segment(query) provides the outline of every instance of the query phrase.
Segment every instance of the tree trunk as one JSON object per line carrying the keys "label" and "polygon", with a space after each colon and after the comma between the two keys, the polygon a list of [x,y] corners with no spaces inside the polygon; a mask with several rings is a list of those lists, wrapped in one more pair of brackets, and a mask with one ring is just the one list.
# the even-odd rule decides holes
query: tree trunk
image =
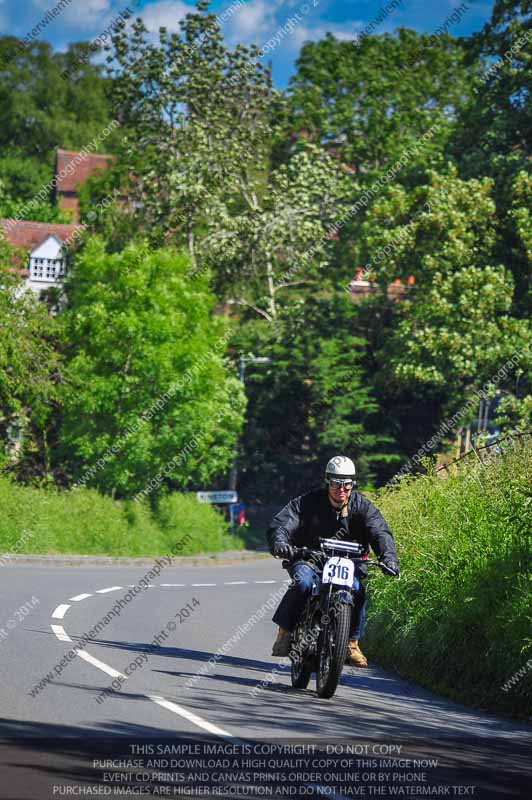
{"label": "tree trunk", "polygon": [[198,271],[197,270],[197,262],[195,250],[195,241],[194,234],[193,230],[189,228],[188,233],[188,248],[192,266],[194,272]]}
{"label": "tree trunk", "polygon": [[273,268],[270,260],[268,259],[266,267],[266,272],[269,296],[269,304],[268,302],[270,316],[274,319],[276,318],[275,289],[274,277]]}
{"label": "tree trunk", "polygon": [[44,467],[46,480],[50,476],[51,472],[51,456],[45,424],[44,425],[42,431],[43,453]]}

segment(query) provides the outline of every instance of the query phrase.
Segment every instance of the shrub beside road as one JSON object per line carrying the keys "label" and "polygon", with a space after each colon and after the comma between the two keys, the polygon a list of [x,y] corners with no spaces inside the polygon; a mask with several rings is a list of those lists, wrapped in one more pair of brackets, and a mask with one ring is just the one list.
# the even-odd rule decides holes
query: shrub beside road
{"label": "shrub beside road", "polygon": [[128,556],[160,555],[169,553],[177,540],[185,542],[180,556],[244,548],[241,538],[230,534],[227,522],[212,506],[197,503],[194,494],[176,494],[161,498],[157,511],[153,513],[146,502],[116,501],[101,495],[95,490],[85,488],[62,492],[17,485],[0,478],[0,552],[47,554],[66,553],[70,554]]}
{"label": "shrub beside road", "polygon": [[384,491],[377,502],[394,531],[404,571],[400,581],[378,580],[373,586],[366,644],[369,654],[381,664],[436,691],[468,703],[526,716],[532,715],[532,670],[524,669],[532,654],[531,621],[532,617],[531,454],[530,439],[525,439],[501,455],[482,456],[484,464],[470,457],[449,471],[403,480],[398,487]]}

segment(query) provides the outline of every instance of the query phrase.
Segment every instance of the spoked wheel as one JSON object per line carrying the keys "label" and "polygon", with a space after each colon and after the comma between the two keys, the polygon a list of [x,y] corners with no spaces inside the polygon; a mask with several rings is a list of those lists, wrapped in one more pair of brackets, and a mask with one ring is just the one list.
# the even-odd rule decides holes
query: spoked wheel
{"label": "spoked wheel", "polygon": [[326,699],[331,698],[336,690],[345,661],[349,638],[349,632],[351,617],[351,606],[341,603],[330,609],[330,621],[323,630],[320,639],[320,649],[318,659],[318,667],[316,675],[316,685],[318,697]]}

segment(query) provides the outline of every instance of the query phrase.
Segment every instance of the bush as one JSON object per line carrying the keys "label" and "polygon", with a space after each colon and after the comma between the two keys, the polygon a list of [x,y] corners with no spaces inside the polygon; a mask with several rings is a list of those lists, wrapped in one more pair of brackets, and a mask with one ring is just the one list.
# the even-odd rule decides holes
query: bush
{"label": "bush", "polygon": [[241,539],[229,533],[229,523],[210,505],[198,503],[194,495],[174,493],[162,498],[159,504],[157,516],[159,522],[168,542],[183,541],[183,548],[180,552],[184,555],[221,551],[229,549],[240,549],[244,546]]}
{"label": "bush", "polygon": [[[367,651],[381,663],[438,691],[474,704],[527,715],[532,714],[532,670],[525,667],[532,654],[530,623],[532,615],[532,554],[530,524],[531,495],[529,477],[531,470],[531,441],[520,440],[504,455],[483,456],[484,464],[466,458],[451,475],[447,472],[403,480],[398,487],[384,491],[377,502],[394,532],[403,570],[401,581],[375,580],[367,631]],[[517,674],[519,678],[509,685],[507,681]]]}
{"label": "bush", "polygon": [[91,554],[132,556],[159,555],[171,553],[177,541],[185,543],[180,553],[184,555],[243,548],[242,540],[228,534],[228,525],[223,516],[209,506],[198,504],[193,495],[172,494],[161,502],[158,514],[154,516],[145,502],[118,502],[98,494],[97,490],[83,489],[62,492],[20,486],[0,477],[0,550],[5,552]]}

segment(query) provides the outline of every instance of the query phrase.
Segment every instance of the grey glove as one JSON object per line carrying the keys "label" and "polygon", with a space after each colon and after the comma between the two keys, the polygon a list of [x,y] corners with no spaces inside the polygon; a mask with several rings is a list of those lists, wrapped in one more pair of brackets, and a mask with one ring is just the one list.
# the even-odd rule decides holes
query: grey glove
{"label": "grey glove", "polygon": [[273,553],[274,557],[286,559],[290,558],[292,554],[292,548],[288,543],[284,542],[277,542],[274,544]]}
{"label": "grey glove", "polygon": [[381,563],[381,568],[384,574],[400,577],[400,566],[398,562],[392,559],[384,559]]}

